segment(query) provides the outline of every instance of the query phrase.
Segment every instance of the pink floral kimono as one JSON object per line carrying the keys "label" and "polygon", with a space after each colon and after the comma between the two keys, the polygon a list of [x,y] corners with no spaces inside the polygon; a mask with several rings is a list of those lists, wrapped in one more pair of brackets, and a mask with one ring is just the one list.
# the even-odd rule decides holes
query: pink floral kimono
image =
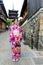
{"label": "pink floral kimono", "polygon": [[15,26],[11,26],[10,31],[10,41],[12,44],[12,60],[15,59],[15,60],[20,58],[21,56],[21,44],[20,43],[22,39],[22,29],[17,25],[13,25]]}

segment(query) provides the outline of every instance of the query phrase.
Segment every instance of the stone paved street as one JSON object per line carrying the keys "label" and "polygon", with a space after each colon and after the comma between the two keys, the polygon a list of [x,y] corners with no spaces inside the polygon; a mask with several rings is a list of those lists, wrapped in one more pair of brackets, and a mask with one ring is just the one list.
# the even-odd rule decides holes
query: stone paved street
{"label": "stone paved street", "polygon": [[[21,43],[21,47],[22,55],[21,59],[17,62],[12,62],[11,55],[12,55],[11,48],[11,43],[9,41],[9,31],[7,31],[3,33],[0,33],[0,65],[35,65],[36,64],[37,65],[37,58],[36,60],[37,56],[34,52],[34,51],[31,50],[29,46],[28,48],[28,46],[23,44],[23,40]],[[34,60],[35,58],[35,62]]]}
{"label": "stone paved street", "polygon": [[[16,64],[21,65],[30,65],[34,64],[31,57],[34,57],[35,54],[31,52],[28,46],[26,46],[22,43],[21,42],[22,46],[22,55],[21,59],[17,62],[12,62],[11,55],[12,55],[11,52],[11,45],[9,41],[9,31],[5,32],[0,34],[0,65],[18,65]],[[28,53],[28,51],[29,51],[29,52]]]}

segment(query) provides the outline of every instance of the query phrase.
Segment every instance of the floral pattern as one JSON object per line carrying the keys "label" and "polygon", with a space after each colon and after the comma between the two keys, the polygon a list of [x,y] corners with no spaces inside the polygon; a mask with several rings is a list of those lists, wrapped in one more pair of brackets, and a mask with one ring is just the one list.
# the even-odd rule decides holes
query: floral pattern
{"label": "floral pattern", "polygon": [[22,41],[22,29],[17,25],[13,25],[15,26],[11,26],[10,29],[10,41],[12,44],[12,59],[19,59],[21,56],[21,46],[20,42]]}

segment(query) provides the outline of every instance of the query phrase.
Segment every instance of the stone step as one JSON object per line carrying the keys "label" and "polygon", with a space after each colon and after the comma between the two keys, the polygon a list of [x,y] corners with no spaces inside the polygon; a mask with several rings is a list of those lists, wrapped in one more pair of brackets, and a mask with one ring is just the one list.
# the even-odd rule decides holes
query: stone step
{"label": "stone step", "polygon": [[28,45],[24,45],[23,42],[23,40],[21,44],[23,44],[21,46],[22,56],[25,57],[30,58],[37,57],[36,53],[34,53],[34,52]]}
{"label": "stone step", "polygon": [[33,60],[35,64],[36,65],[43,65],[43,57],[36,57],[38,58],[33,58]]}
{"label": "stone step", "polygon": [[34,53],[35,53],[37,57],[34,57],[33,59],[33,63],[34,61],[35,65],[43,65],[43,51],[34,51]]}
{"label": "stone step", "polygon": [[34,51],[37,56],[43,57],[43,51]]}

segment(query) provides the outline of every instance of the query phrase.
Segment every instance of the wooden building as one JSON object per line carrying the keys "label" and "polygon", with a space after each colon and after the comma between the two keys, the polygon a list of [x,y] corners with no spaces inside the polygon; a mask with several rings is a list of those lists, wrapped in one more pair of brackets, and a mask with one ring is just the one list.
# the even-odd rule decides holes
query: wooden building
{"label": "wooden building", "polygon": [[21,12],[20,17],[23,17],[23,19],[20,23],[21,26],[25,21],[27,18],[28,11],[27,10],[27,0],[24,0],[24,1]]}
{"label": "wooden building", "polygon": [[9,10],[9,19],[15,19],[13,18],[18,17],[18,11],[16,10]]}
{"label": "wooden building", "polygon": [[6,27],[5,19],[7,19],[7,15],[5,7],[2,0],[0,0],[0,30],[4,30]]}
{"label": "wooden building", "polygon": [[0,30],[5,30],[6,26],[6,22],[4,20],[0,18]]}

